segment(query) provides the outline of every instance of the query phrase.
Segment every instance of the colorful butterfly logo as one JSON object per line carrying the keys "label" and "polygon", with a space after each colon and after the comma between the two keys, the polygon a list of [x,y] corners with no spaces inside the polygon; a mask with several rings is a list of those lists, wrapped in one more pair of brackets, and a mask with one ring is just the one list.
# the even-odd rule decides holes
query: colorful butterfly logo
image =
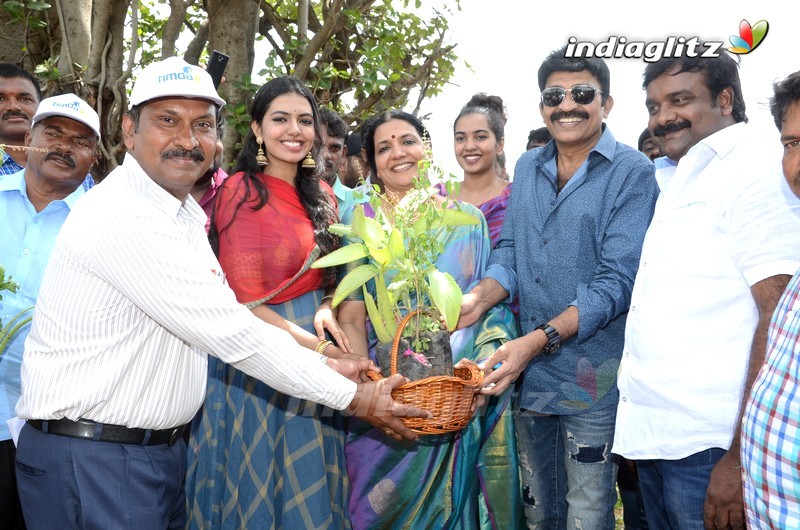
{"label": "colorful butterfly logo", "polygon": [[748,54],[757,48],[766,36],[770,27],[766,20],[760,20],[755,25],[751,26],[747,20],[743,19],[740,23],[739,30],[739,36],[731,35],[729,39],[732,46],[727,49],[736,54]]}

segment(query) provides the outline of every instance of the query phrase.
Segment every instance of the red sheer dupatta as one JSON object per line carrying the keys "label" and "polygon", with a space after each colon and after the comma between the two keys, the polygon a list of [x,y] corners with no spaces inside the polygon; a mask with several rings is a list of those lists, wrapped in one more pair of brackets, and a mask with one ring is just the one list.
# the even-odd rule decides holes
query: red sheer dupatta
{"label": "red sheer dupatta", "polygon": [[[219,260],[227,279],[239,302],[245,304],[257,301],[274,294],[269,303],[281,303],[322,287],[323,271],[319,269],[310,269],[295,277],[316,248],[313,227],[294,187],[282,180],[263,174],[258,175],[266,185],[269,195],[268,203],[258,210],[252,210],[258,199],[257,192],[251,188],[249,200],[236,210],[237,206],[245,195],[244,173],[236,173],[226,179],[217,197],[214,219],[219,235]],[[334,201],[332,190],[323,183],[323,187]]]}

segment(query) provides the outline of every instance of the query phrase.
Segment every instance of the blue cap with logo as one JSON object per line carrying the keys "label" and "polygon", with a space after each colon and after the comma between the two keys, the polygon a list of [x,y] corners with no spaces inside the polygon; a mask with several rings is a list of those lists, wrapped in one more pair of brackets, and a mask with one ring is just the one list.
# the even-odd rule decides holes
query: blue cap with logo
{"label": "blue cap with logo", "polygon": [[44,119],[53,116],[60,116],[70,118],[86,125],[94,132],[99,139],[101,135],[100,130],[100,121],[96,112],[89,104],[79,97],[72,93],[68,93],[43,99],[37,108],[32,120],[32,126]]}
{"label": "blue cap with logo", "polygon": [[205,99],[219,106],[223,106],[226,102],[219,97],[209,74],[203,69],[195,65],[191,65],[179,57],[174,56],[150,64],[143,69],[137,77],[130,96],[129,103],[131,107],[154,99],[166,97],[177,97]]}

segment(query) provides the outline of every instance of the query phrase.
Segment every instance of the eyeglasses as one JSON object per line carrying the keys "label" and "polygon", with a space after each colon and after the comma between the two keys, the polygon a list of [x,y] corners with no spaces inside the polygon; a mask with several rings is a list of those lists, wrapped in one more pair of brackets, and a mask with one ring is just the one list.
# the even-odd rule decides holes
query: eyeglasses
{"label": "eyeglasses", "polygon": [[[579,105],[588,105],[594,101],[596,93],[604,94],[600,90],[589,84],[581,84],[571,87],[569,90],[572,100]],[[549,87],[542,91],[541,96],[541,100],[544,105],[548,107],[555,107],[559,105],[564,101],[567,92],[564,88],[558,87]]]}

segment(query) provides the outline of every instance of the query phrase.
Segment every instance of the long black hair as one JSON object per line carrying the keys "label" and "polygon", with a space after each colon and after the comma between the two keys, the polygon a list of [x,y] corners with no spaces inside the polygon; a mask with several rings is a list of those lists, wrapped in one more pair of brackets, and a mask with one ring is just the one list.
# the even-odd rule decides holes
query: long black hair
{"label": "long black hair", "polygon": [[[324,164],[320,157],[322,138],[321,120],[317,104],[312,93],[304,83],[294,76],[283,76],[271,80],[261,87],[255,95],[250,114],[252,122],[260,125],[271,104],[277,97],[289,93],[299,94],[305,98],[311,106],[314,124],[315,137],[312,154],[316,162],[316,169],[302,167],[302,162],[298,162],[295,184],[299,199],[306,211],[314,229],[315,240],[321,251],[321,255],[325,255],[339,247],[339,238],[328,231],[329,225],[338,221],[331,198],[320,186],[320,176],[324,171]],[[243,147],[233,168],[234,173],[240,172],[244,173],[241,183],[245,188],[245,193],[235,208],[230,222],[232,223],[239,209],[247,202],[257,198],[251,207],[254,211],[263,208],[269,201],[269,191],[257,174],[263,171],[256,161],[257,147],[256,136],[251,127],[249,133],[243,141]],[[219,236],[228,226],[217,227],[213,217],[208,236],[214,250],[218,255],[219,247]],[[324,284],[328,286],[333,285],[337,279],[334,268],[325,269]]]}

